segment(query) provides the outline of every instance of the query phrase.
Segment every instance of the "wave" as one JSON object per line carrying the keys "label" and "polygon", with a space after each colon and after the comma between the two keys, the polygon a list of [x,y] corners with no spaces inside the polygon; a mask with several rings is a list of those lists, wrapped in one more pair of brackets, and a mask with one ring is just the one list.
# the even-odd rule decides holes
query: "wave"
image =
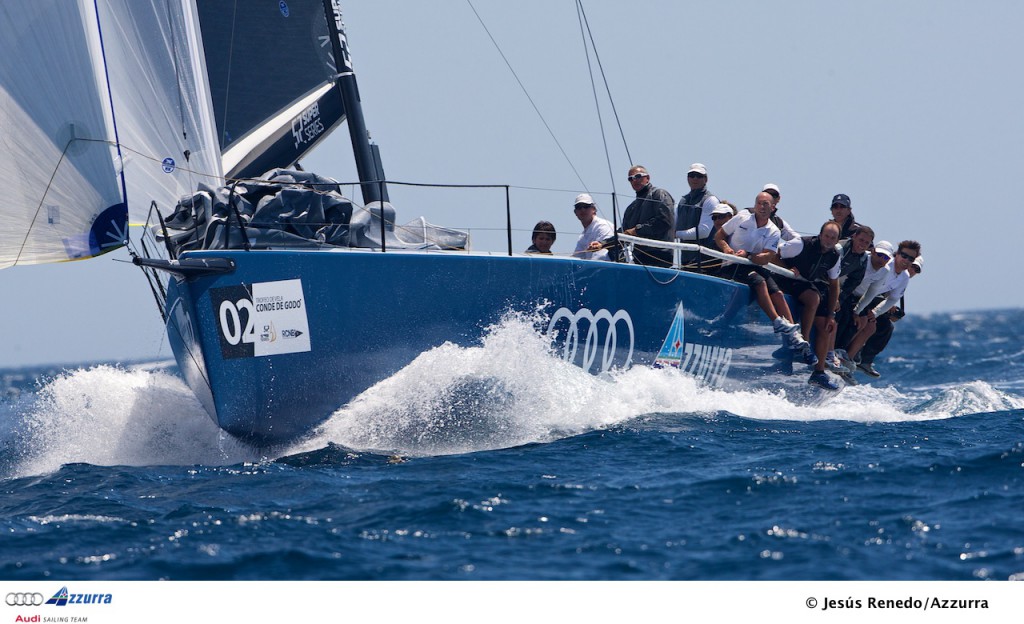
{"label": "wave", "polygon": [[252,449],[220,431],[181,379],[165,371],[148,369],[130,369],[102,365],[60,373],[44,385],[14,431],[16,456],[13,460],[15,476],[50,473],[69,463],[143,466],[162,465],[233,464],[257,458]]}
{"label": "wave", "polygon": [[1024,409],[1024,400],[978,380],[938,388],[850,387],[835,395],[807,401],[806,384],[796,384],[802,391],[730,391],[706,387],[675,369],[634,368],[595,376],[553,356],[548,342],[528,318],[510,317],[490,328],[481,346],[467,347],[445,344],[424,353],[399,372],[369,389],[333,415],[303,442],[269,452],[253,448],[219,431],[181,379],[161,368],[99,366],[65,372],[47,382],[17,418],[13,440],[4,442],[3,472],[21,476],[49,473],[70,462],[98,465],[223,465],[279,459],[297,466],[325,463],[392,460],[396,456],[427,456],[474,452],[548,442],[612,427],[652,413],[672,416],[663,426],[684,428],[689,420],[725,413],[756,420],[802,421],[905,422],[945,419],[985,412]]}
{"label": "wave", "polygon": [[1024,401],[980,381],[924,391],[868,386],[849,387],[834,396],[808,392],[802,376],[799,383],[787,391],[710,389],[679,370],[642,367],[595,376],[552,356],[549,341],[538,333],[528,318],[512,316],[491,328],[480,347],[461,347],[449,343],[420,355],[409,366],[373,387],[331,417],[300,449],[306,451],[333,443],[345,447],[402,455],[439,455],[505,448],[530,443],[541,443],[617,425],[646,414],[661,413],[700,417],[726,412],[748,419],[804,421],[841,420],[856,422],[907,422],[946,419],[975,413],[1024,408]]}

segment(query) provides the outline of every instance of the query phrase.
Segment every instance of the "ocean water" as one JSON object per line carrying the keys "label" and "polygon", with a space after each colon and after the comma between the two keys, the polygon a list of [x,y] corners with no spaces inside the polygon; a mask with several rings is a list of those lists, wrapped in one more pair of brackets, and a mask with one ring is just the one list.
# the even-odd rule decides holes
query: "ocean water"
{"label": "ocean water", "polygon": [[876,365],[885,376],[811,405],[778,393],[720,391],[699,386],[676,371],[639,368],[598,378],[550,357],[529,325],[511,320],[494,330],[479,348],[435,348],[334,415],[313,437],[291,447],[259,452],[224,435],[215,428],[169,363],[0,370],[0,578],[9,580],[398,579],[541,580],[1003,580],[1024,578],[1024,309],[906,317]]}

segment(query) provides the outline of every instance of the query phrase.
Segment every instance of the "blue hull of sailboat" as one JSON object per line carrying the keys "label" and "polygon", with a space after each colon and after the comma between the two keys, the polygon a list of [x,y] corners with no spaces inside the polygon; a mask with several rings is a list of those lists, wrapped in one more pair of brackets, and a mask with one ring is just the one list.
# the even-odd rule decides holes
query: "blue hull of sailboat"
{"label": "blue hull of sailboat", "polygon": [[749,386],[791,371],[791,362],[772,357],[781,343],[743,285],[713,277],[664,269],[553,257],[484,255],[442,252],[288,251],[194,251],[184,256],[230,258],[237,266],[232,273],[171,282],[168,298],[168,334],[183,376],[220,427],[235,436],[265,445],[298,439],[366,389],[400,370],[423,352],[448,342],[464,346],[478,345],[487,328],[511,313],[525,314],[553,338],[553,355],[572,360],[593,372],[631,365],[674,364],[716,386]]}

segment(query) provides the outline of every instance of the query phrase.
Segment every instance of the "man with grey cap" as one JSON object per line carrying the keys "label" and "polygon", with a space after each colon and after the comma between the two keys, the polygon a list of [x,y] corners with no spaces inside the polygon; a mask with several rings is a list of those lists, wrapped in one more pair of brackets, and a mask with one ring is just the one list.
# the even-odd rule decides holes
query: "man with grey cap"
{"label": "man with grey cap", "polygon": [[[687,172],[687,181],[690,191],[680,199],[676,209],[675,230],[675,237],[682,242],[695,242],[708,247],[715,247],[712,238],[714,225],[711,214],[720,201],[706,187],[708,177],[706,165],[693,162]],[[681,264],[685,265],[697,261],[699,253],[683,251],[680,257]]]}
{"label": "man with grey cap", "polygon": [[609,260],[608,252],[605,248],[597,251],[589,251],[590,244],[608,239],[614,236],[614,230],[612,225],[609,221],[596,216],[597,208],[593,198],[588,193],[582,193],[577,196],[574,203],[574,213],[584,227],[583,231],[578,240],[573,255],[580,259]]}

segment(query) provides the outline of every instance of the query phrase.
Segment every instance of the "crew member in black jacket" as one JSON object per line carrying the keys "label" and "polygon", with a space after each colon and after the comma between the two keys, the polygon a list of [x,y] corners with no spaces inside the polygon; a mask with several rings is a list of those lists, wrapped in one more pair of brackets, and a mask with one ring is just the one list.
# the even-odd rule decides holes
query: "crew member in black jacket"
{"label": "crew member in black jacket", "polygon": [[776,282],[783,291],[797,298],[802,305],[801,323],[804,339],[809,340],[811,324],[817,331],[814,354],[805,353],[805,361],[816,368],[808,382],[830,390],[838,390],[838,384],[825,373],[826,354],[829,349],[836,326],[835,319],[839,295],[839,277],[841,269],[841,258],[838,246],[840,227],[835,221],[828,221],[822,226],[818,236],[805,236],[779,244],[779,255],[784,265],[801,279],[776,279]]}
{"label": "crew member in black jacket", "polygon": [[[670,242],[674,232],[674,200],[668,192],[652,185],[648,171],[643,166],[635,165],[629,169],[628,179],[637,197],[626,209],[623,215],[622,229],[624,234],[656,240]],[[669,267],[672,263],[672,250],[635,245],[633,253],[635,263],[653,266]]]}

